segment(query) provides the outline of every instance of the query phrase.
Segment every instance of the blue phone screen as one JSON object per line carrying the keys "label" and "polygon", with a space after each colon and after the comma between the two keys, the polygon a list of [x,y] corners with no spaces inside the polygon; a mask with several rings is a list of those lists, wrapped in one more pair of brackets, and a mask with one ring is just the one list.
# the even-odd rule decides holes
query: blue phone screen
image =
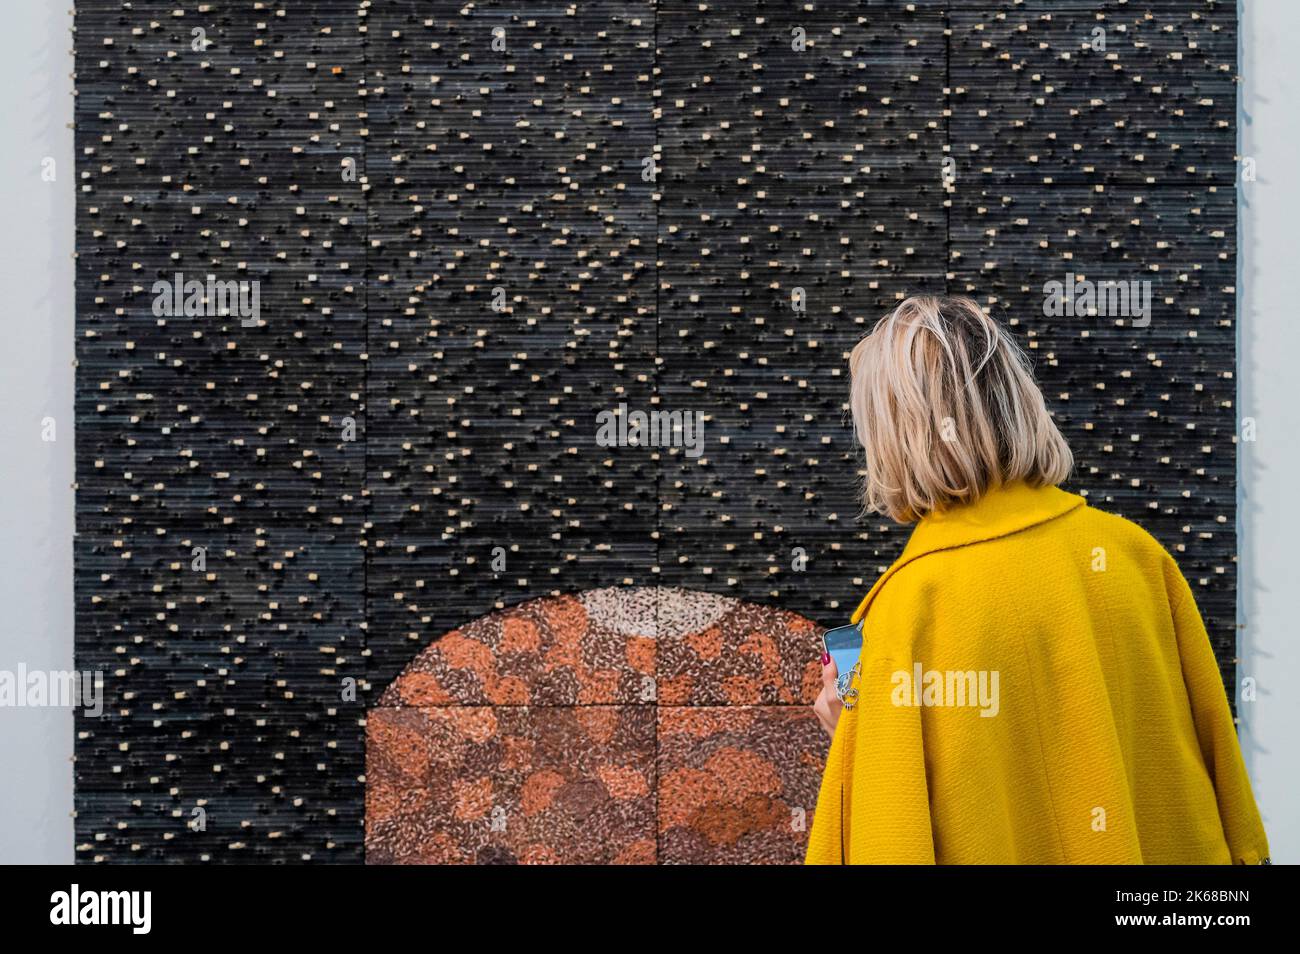
{"label": "blue phone screen", "polygon": [[827,630],[823,638],[825,649],[832,657],[840,674],[848,672],[858,662],[863,644],[863,636],[861,622]]}

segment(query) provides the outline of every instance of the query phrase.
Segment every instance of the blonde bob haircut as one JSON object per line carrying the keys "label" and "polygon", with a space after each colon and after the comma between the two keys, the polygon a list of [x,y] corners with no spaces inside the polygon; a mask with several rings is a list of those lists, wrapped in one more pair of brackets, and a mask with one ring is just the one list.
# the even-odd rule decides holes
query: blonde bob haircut
{"label": "blonde bob haircut", "polygon": [[1060,484],[1072,471],[1073,455],[1046,407],[1027,358],[1008,332],[969,298],[921,295],[906,299],[882,319],[854,348],[850,357],[852,414],[857,437],[866,453],[866,475],[863,488],[864,507],[906,524],[955,504],[977,502],[989,489],[1019,480],[1035,486]]}

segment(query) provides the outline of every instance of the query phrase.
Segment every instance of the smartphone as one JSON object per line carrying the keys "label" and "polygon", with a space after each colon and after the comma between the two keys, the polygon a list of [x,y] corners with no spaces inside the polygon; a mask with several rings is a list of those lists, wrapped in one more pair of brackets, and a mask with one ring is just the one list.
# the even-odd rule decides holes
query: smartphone
{"label": "smartphone", "polygon": [[859,660],[863,646],[863,621],[857,623],[829,629],[823,635],[824,650],[834,660],[838,673],[842,676],[850,672]]}

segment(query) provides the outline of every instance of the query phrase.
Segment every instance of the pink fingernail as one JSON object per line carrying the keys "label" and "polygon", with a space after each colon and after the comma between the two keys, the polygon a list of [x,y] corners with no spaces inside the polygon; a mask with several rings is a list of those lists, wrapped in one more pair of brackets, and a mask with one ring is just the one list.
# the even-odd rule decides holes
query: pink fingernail
{"label": "pink fingernail", "polygon": [[821,663],[824,667],[829,664],[831,660],[831,656],[827,653],[823,653],[821,659]]}

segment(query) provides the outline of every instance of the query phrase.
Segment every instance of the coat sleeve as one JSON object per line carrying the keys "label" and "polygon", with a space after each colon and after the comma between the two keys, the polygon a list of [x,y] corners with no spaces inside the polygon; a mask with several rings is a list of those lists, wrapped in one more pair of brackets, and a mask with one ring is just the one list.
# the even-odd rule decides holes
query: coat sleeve
{"label": "coat sleeve", "polygon": [[843,745],[849,734],[847,725],[853,714],[842,712],[827,758],[811,828],[804,862],[809,865],[837,865],[843,863],[846,849],[842,836],[843,828],[842,804],[843,781],[841,770],[844,763]]}
{"label": "coat sleeve", "polygon": [[908,690],[895,677],[895,673],[910,672],[911,665],[868,651],[863,656],[848,772],[846,829],[848,862],[863,864],[935,864],[935,859],[920,707],[913,705],[895,705],[895,696]]}
{"label": "coat sleeve", "polygon": [[862,658],[862,677],[855,683],[859,696],[853,710],[843,710],[829,753],[806,855],[807,864],[935,864],[920,715],[917,706],[894,706],[894,673],[910,668],[874,651],[870,636]]}
{"label": "coat sleeve", "polygon": [[1234,862],[1240,864],[1257,864],[1269,857],[1267,841],[1245,766],[1222,679],[1208,635],[1189,586],[1171,557],[1166,576],[1182,671],[1201,752],[1215,789],[1222,827]]}

